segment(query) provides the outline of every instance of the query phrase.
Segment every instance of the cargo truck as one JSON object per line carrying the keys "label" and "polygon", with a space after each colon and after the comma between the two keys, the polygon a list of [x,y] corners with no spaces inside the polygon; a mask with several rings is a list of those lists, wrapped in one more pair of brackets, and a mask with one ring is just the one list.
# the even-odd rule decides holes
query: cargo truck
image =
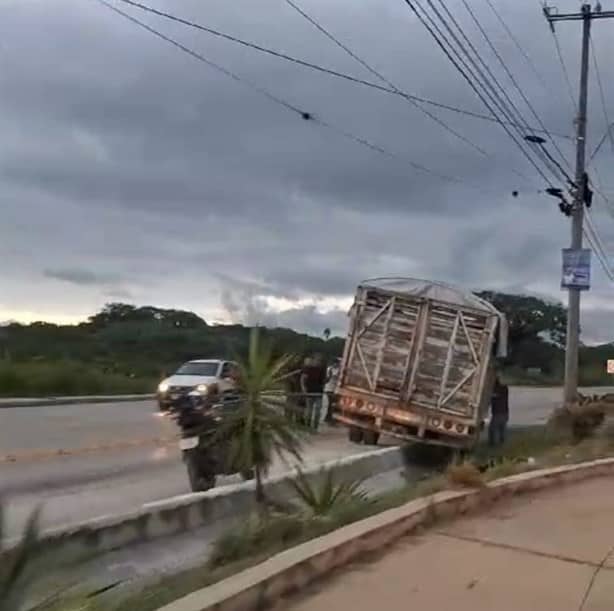
{"label": "cargo truck", "polygon": [[358,288],[350,314],[350,323],[337,385],[334,418],[348,427],[350,441],[376,445],[381,433],[405,440],[446,446],[461,450],[470,449],[477,442],[489,404],[495,377],[494,365],[497,356],[504,356],[507,348],[507,324],[504,316],[489,303],[466,291],[441,283],[405,278],[382,278],[363,282]]}

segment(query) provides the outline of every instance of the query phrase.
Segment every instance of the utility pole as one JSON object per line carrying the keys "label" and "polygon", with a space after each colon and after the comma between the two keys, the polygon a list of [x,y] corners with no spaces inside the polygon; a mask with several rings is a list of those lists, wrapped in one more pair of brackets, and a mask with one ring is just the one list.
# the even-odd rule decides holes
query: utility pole
{"label": "utility pole", "polygon": [[[584,198],[586,177],[585,170],[588,80],[591,23],[593,19],[614,18],[614,11],[602,11],[601,6],[598,2],[593,11],[590,4],[583,4],[580,13],[561,14],[544,5],[544,14],[552,30],[556,21],[582,21],[582,43],[578,114],[576,120],[576,155],[575,182],[573,192],[573,205],[571,209],[571,249],[577,252],[583,247]],[[576,401],[578,388],[580,317],[580,304],[581,288],[569,288],[565,364],[564,400],[566,405]]]}

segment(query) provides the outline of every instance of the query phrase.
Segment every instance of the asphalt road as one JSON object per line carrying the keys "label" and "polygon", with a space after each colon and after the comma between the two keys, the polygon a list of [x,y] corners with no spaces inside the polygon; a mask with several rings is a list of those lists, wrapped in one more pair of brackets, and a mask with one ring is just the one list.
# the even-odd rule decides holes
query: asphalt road
{"label": "asphalt road", "polygon": [[0,409],[0,455],[12,453],[37,452],[44,450],[72,450],[104,444],[166,436],[176,433],[176,428],[170,420],[161,418],[154,401],[143,401],[93,404],[78,404]]}
{"label": "asphalt road", "polygon": [[[18,457],[15,462],[0,462],[0,496],[7,498],[7,537],[17,536],[29,512],[38,505],[42,505],[44,525],[50,527],[72,524],[99,516],[131,511],[146,503],[189,492],[186,474],[175,443],[157,446],[150,441],[155,438],[170,437],[176,433],[175,425],[166,418],[161,418],[153,401],[90,405],[75,405],[6,409],[0,410],[0,457],[11,453]],[[512,425],[529,425],[542,423],[559,403],[561,389],[513,388],[510,397]],[[324,462],[364,450],[364,446],[356,446],[347,442],[342,429],[337,433],[325,435],[310,447],[307,460],[311,463]],[[126,443],[143,439],[142,447],[109,449],[97,452],[83,452],[94,446]],[[68,455],[40,458],[41,451],[54,452],[62,449]]]}
{"label": "asphalt road", "polygon": [[[171,497],[190,493],[187,475],[176,443],[162,447],[147,447],[118,451],[59,457],[48,460],[37,460],[0,464],[0,497],[5,497],[5,538],[18,537],[30,512],[38,506],[43,506],[42,523],[44,528],[67,526],[96,517],[130,512],[148,503]],[[335,460],[348,455],[364,452],[368,448],[350,443],[341,429],[327,429],[307,442],[303,464],[307,467]],[[271,468],[271,476],[288,470],[293,467],[278,461]],[[239,476],[219,477],[218,485],[240,481]]]}
{"label": "asphalt road", "polygon": [[[63,450],[71,452],[94,446],[108,444],[119,444],[136,440],[150,440],[157,437],[168,437],[176,432],[174,424],[166,418],[161,418],[154,401],[138,401],[132,402],[16,408],[0,410],[0,456],[12,453],[22,454],[30,452],[54,451]],[[516,387],[510,390],[511,423],[529,425],[544,422],[549,414],[560,402],[562,390],[558,388],[538,388]],[[607,392],[609,389],[587,389],[587,392]]]}

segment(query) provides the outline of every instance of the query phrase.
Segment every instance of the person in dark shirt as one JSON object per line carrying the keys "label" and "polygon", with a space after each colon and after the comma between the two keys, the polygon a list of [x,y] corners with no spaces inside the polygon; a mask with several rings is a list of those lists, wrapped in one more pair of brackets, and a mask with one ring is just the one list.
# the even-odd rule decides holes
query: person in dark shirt
{"label": "person in dark shirt", "polygon": [[502,383],[497,375],[491,400],[491,417],[489,427],[489,444],[493,447],[504,443],[506,434],[506,430],[509,418],[509,393],[508,386]]}
{"label": "person in dark shirt", "polygon": [[320,421],[322,402],[322,398],[326,377],[326,370],[321,358],[316,356],[315,358],[306,358],[301,374],[300,382],[301,386],[301,392],[305,394],[306,403],[305,420],[306,425],[316,430],[318,429]]}

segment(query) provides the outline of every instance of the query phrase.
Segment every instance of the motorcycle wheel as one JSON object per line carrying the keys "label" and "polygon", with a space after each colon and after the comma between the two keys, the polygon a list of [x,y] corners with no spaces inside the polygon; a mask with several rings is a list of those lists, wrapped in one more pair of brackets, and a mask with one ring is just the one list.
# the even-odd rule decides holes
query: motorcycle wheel
{"label": "motorcycle wheel", "polygon": [[202,492],[215,487],[216,482],[216,478],[215,474],[209,473],[202,474],[196,461],[192,459],[187,459],[186,464],[191,490],[194,492]]}

